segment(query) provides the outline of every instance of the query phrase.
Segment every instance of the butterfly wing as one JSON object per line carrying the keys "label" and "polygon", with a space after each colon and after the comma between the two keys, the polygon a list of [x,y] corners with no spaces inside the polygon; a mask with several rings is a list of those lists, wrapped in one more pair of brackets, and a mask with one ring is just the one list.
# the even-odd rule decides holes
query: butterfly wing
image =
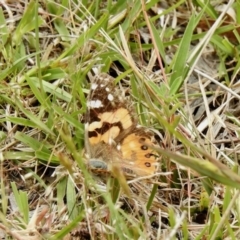
{"label": "butterfly wing", "polygon": [[133,108],[129,105],[127,100],[120,90],[115,87],[113,78],[106,74],[103,73],[96,76],[94,80],[91,84],[91,88],[87,104],[88,109],[86,118],[85,131],[85,148],[89,155],[89,163],[90,167],[110,170],[113,165],[121,168],[125,173],[130,172],[140,176],[153,174],[156,169],[156,159],[150,147],[152,144],[150,136],[141,128],[137,128],[137,121],[134,114]]}
{"label": "butterfly wing", "polygon": [[[121,144],[121,150],[123,157],[124,161],[136,175],[140,176],[151,175],[155,173],[157,169],[158,165],[158,156],[155,151],[151,148],[154,146],[152,138],[153,138],[152,134],[151,133],[146,131],[146,129],[142,128],[136,128],[135,131],[124,138],[124,139]],[[127,167],[125,163],[125,168]]]}

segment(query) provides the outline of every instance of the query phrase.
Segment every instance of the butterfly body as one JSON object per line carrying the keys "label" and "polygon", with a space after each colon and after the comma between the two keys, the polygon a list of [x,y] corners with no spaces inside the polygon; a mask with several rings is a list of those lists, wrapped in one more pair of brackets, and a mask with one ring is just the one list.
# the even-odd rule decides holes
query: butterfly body
{"label": "butterfly body", "polygon": [[142,127],[138,125],[137,119],[134,113],[134,109],[121,91],[114,84],[114,79],[106,74],[103,73],[96,76],[92,83],[87,103],[87,110],[85,128],[85,147],[88,157],[88,164],[90,169],[96,169],[102,171],[110,171],[116,167],[122,170],[125,175],[131,174],[138,176],[144,176],[154,174],[158,165],[156,155],[150,146],[154,146],[152,139],[153,134]]}

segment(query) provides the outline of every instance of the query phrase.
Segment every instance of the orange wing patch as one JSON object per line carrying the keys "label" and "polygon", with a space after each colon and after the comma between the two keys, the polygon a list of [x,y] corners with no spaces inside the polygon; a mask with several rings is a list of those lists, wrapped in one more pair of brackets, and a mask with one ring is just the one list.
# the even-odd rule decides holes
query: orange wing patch
{"label": "orange wing patch", "polygon": [[146,136],[140,136],[135,133],[128,135],[123,141],[121,145],[121,151],[123,156],[124,162],[125,160],[128,164],[132,165],[132,168],[137,175],[151,175],[155,173],[157,169],[157,155],[151,148],[153,145],[152,141]]}

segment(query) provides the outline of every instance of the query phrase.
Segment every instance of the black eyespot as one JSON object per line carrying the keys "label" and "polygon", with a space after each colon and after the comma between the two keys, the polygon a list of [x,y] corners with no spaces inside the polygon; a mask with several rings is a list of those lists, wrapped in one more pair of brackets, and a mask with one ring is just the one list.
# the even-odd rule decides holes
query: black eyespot
{"label": "black eyespot", "polygon": [[152,154],[150,153],[149,153],[145,155],[146,158],[150,158]]}
{"label": "black eyespot", "polygon": [[142,145],[141,148],[143,150],[148,150],[148,147],[146,145]]}
{"label": "black eyespot", "polygon": [[145,166],[147,167],[151,167],[151,163],[147,162],[145,162]]}

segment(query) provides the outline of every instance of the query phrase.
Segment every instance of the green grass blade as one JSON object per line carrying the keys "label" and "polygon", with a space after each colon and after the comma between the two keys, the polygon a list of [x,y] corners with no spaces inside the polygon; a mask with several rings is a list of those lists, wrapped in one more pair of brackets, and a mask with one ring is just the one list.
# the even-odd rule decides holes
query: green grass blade
{"label": "green grass blade", "polygon": [[176,54],[174,60],[174,62],[172,70],[173,72],[171,76],[169,84],[170,86],[170,95],[175,94],[179,91],[178,90],[182,85],[184,81],[186,65],[188,57],[188,53],[190,48],[190,44],[192,40],[192,38],[195,22],[195,15],[193,14],[191,18],[190,18],[184,34],[180,43]]}
{"label": "green grass blade", "polygon": [[[13,35],[13,40],[15,43],[17,45],[22,42],[23,35],[33,30],[37,27],[37,28],[41,26],[44,22],[44,20],[39,16],[38,15],[36,16],[35,13],[35,4],[37,4],[37,2],[33,1],[31,1],[28,6],[26,10],[24,15],[22,16],[21,20],[16,29]],[[38,26],[34,25],[36,24],[35,19],[37,17],[38,18]],[[28,20],[31,19],[31,21]]]}

